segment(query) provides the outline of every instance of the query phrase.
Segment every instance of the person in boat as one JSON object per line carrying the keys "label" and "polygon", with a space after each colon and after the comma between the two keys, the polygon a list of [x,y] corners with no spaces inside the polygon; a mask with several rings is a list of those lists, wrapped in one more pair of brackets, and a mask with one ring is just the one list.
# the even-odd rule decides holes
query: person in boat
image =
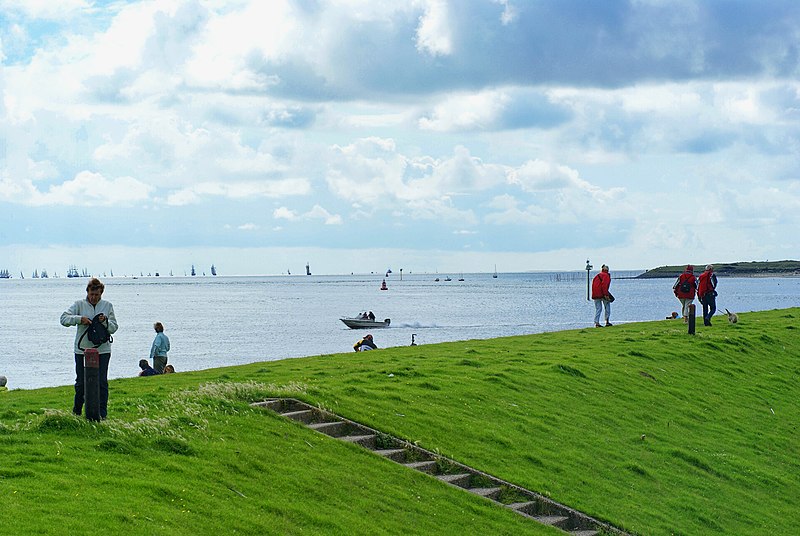
{"label": "person in boat", "polygon": [[373,312],[371,311],[369,311],[368,315],[368,319],[371,321],[375,321],[376,318]]}
{"label": "person in boat", "polygon": [[369,319],[367,312],[365,311],[359,315],[359,319],[365,320]]}
{"label": "person in boat", "polygon": [[367,334],[364,338],[360,339],[353,347],[356,352],[372,350],[377,349],[377,346],[374,342],[372,334]]}

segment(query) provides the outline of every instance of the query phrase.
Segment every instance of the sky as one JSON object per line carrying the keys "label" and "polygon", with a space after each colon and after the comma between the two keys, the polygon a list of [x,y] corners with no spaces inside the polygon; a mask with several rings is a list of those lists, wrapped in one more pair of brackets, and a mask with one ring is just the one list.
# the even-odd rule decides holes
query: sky
{"label": "sky", "polygon": [[800,1],[585,0],[160,0],[154,1],[0,0],[0,268],[27,275],[35,269],[63,275],[71,264],[93,272],[185,274],[192,264],[207,272],[213,263],[222,275],[301,273],[308,261],[313,273],[448,272],[582,270],[587,261],[629,271],[669,264],[799,259],[800,252]]}

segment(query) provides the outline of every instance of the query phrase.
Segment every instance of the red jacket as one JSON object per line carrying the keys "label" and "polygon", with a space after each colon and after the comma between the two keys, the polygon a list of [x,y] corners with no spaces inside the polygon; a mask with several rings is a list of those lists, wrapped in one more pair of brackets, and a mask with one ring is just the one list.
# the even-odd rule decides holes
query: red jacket
{"label": "red jacket", "polygon": [[698,289],[697,294],[699,298],[703,298],[707,293],[714,291],[717,283],[716,277],[712,271],[705,271],[699,276],[698,283]]}
{"label": "red jacket", "polygon": [[[693,273],[687,272],[683,272],[678,278],[673,288],[675,296],[680,299],[694,299],[697,287],[697,282]],[[685,292],[680,289],[683,282],[688,282],[690,287],[690,291]]]}
{"label": "red jacket", "polygon": [[611,278],[609,273],[600,271],[594,278],[592,284],[592,291],[591,295],[592,299],[601,299],[606,298],[609,294],[609,289]]}

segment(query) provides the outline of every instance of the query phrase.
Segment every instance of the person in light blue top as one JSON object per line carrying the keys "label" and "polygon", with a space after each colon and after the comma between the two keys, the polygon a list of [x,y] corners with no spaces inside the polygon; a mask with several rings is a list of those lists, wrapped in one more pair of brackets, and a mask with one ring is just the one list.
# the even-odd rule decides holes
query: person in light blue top
{"label": "person in light blue top", "polygon": [[156,334],[151,348],[150,357],[153,361],[153,367],[159,375],[160,374],[164,373],[164,369],[167,364],[168,358],[168,352],[170,349],[170,342],[168,337],[163,333],[164,328],[161,322],[155,322],[154,327]]}

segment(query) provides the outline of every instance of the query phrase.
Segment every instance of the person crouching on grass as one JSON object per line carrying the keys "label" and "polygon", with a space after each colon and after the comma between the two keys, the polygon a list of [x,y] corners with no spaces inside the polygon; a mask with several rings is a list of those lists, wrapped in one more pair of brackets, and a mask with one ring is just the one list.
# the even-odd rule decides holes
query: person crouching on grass
{"label": "person crouching on grass", "polygon": [[153,376],[159,374],[155,369],[151,367],[147,359],[141,359],[139,362],[139,366],[141,370],[138,376]]}
{"label": "person crouching on grass", "polygon": [[356,352],[372,350],[377,349],[377,346],[374,342],[372,334],[367,334],[364,338],[359,340],[353,347]]}

